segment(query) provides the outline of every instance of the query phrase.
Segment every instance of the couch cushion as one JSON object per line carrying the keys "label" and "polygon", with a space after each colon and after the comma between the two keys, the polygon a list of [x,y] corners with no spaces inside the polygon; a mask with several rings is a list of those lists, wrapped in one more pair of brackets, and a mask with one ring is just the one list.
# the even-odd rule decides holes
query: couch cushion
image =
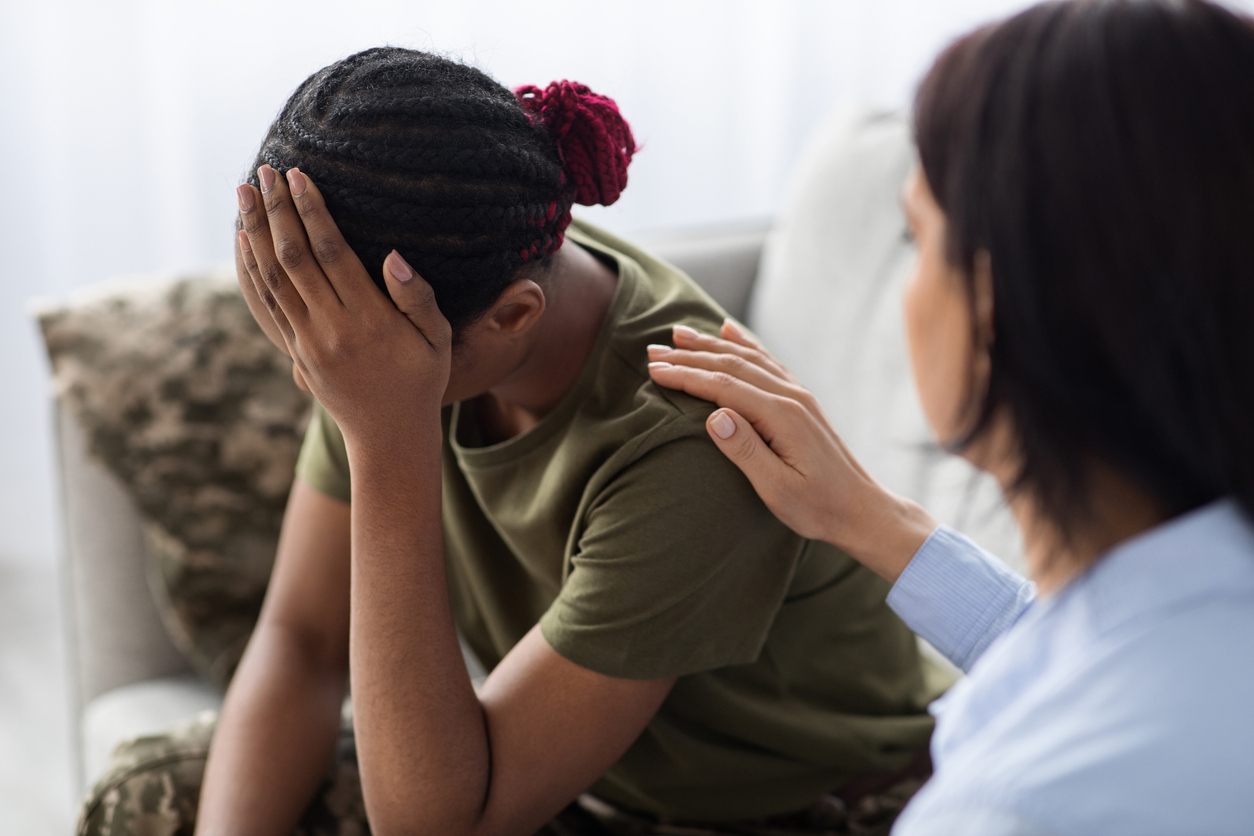
{"label": "couch cushion", "polygon": [[860,110],[836,114],[816,133],[803,156],[777,224],[767,241],[762,267],[749,308],[749,325],[822,403],[830,419],[869,471],[888,487],[921,503],[937,518],[960,529],[1014,565],[1022,566],[1020,539],[995,482],[934,445],[919,406],[908,364],[901,313],[901,293],[915,256],[900,205],[900,190],[915,159],[907,120],[899,114]]}
{"label": "couch cushion", "polygon": [[39,320],[51,359],[57,395],[84,429],[90,451],[125,487],[143,516],[151,587],[170,637],[197,672],[221,687],[226,684],[251,631],[268,581],[282,516],[309,407],[308,397],[291,382],[290,363],[257,328],[231,274],[177,278],[165,277],[100,286],[64,305],[42,310]]}
{"label": "couch cushion", "polygon": [[743,321],[752,287],[760,266],[761,249],[768,230],[767,224],[728,228],[684,230],[675,234],[644,236],[634,243],[686,273],[732,317]]}

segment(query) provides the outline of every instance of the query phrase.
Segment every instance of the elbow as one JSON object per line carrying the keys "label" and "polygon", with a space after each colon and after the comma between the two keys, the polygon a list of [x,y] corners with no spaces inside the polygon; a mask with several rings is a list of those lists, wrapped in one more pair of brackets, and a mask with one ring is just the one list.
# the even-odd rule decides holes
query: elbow
{"label": "elbow", "polygon": [[414,803],[399,801],[374,803],[366,802],[367,813],[371,834],[375,836],[430,836],[435,833],[441,836],[503,836],[499,831],[487,829],[480,810],[467,810],[447,803],[439,804],[427,800]]}
{"label": "elbow", "polygon": [[377,815],[372,813],[368,815],[370,831],[373,836],[429,836],[434,833],[443,836],[487,836],[472,824],[450,822],[440,817],[413,815]]}

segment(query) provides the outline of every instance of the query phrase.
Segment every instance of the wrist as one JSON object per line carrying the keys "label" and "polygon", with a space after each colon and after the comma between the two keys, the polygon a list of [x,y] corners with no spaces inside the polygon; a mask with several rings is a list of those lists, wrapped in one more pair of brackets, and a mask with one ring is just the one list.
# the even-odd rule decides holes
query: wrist
{"label": "wrist", "polygon": [[414,467],[433,462],[438,463],[442,452],[443,430],[438,410],[430,415],[409,414],[396,421],[372,421],[362,427],[352,423],[340,425],[350,469],[356,482],[358,473],[398,471],[411,472]]}
{"label": "wrist", "polygon": [[828,540],[891,583],[895,583],[919,549],[939,524],[917,503],[886,490],[878,486],[856,512],[858,518],[856,526],[845,523],[840,525],[841,540]]}

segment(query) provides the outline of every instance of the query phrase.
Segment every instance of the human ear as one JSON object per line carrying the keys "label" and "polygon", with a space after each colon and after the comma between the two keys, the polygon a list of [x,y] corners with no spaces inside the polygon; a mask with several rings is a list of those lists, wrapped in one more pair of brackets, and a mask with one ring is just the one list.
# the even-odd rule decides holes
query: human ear
{"label": "human ear", "polygon": [[519,279],[507,286],[502,292],[482,320],[487,327],[503,336],[516,337],[525,334],[538,321],[545,311],[547,301],[543,289],[534,281],[527,279]]}

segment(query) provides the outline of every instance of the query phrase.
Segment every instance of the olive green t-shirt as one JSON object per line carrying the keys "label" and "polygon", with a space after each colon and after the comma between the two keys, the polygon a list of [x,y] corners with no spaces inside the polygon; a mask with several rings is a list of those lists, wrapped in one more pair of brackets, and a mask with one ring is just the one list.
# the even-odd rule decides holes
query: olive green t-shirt
{"label": "olive green t-shirt", "polygon": [[[559,405],[532,430],[501,443],[482,445],[472,400],[444,409],[443,521],[449,592],[457,626],[488,669],[494,667],[537,621],[553,649],[581,666],[615,677],[679,679],[643,735],[591,790],[611,802],[664,815],[701,820],[745,818],[800,809],[856,775],[901,767],[926,743],[933,725],[924,707],[937,694],[925,684],[914,636],[884,604],[889,585],[832,546],[796,536],[769,512],[742,473],[709,441],[704,424],[712,405],[650,382],[646,345],[668,342],[675,323],[715,332],[726,314],[680,271],[590,225],[575,223],[568,238],[616,267],[619,284],[597,340],[578,380]],[[330,417],[319,408],[308,430],[296,472],[310,487],[349,503],[350,477],[343,439]]]}

